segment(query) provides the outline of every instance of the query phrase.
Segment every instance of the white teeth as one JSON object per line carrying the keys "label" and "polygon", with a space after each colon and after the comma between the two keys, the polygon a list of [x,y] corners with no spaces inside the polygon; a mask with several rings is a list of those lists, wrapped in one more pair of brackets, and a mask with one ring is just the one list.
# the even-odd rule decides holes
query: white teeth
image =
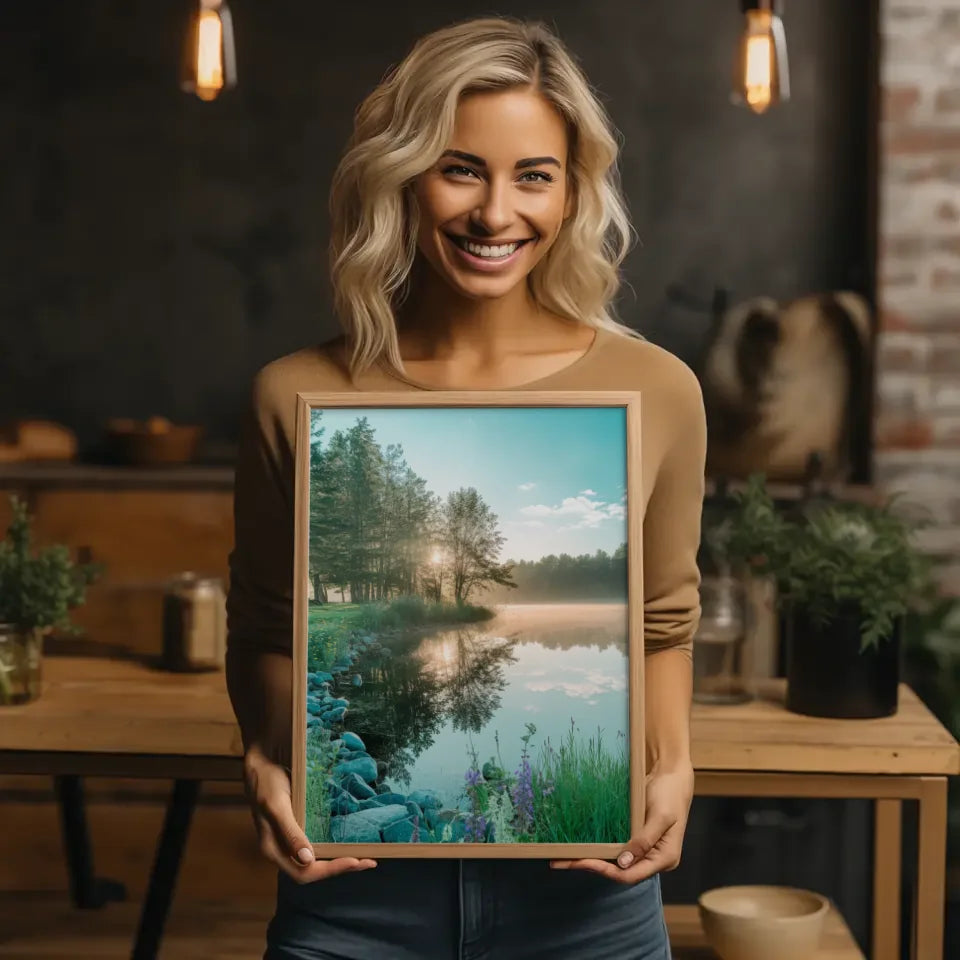
{"label": "white teeth", "polygon": [[494,246],[478,244],[468,241],[460,240],[461,245],[468,251],[477,256],[485,258],[502,258],[511,255],[519,247],[520,243],[514,243]]}

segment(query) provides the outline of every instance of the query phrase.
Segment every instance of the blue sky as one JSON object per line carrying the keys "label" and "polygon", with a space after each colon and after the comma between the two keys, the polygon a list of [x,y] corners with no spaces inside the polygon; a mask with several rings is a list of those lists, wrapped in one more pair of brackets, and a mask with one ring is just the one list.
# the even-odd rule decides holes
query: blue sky
{"label": "blue sky", "polygon": [[598,548],[610,552],[626,539],[625,492],[626,488],[625,411],[618,407],[492,408],[423,408],[409,409],[345,408],[314,410],[324,427],[323,443],[338,429],[349,429],[361,414],[367,417],[381,449],[394,442],[402,446],[405,460],[441,499],[459,487],[474,486],[498,517],[505,542],[501,559],[536,559],[551,553],[594,553]]}

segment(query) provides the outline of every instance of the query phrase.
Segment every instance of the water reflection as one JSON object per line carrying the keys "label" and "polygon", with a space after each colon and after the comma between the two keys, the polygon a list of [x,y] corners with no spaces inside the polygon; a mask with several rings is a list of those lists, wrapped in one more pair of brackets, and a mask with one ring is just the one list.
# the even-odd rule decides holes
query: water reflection
{"label": "water reflection", "polygon": [[441,787],[440,779],[450,788],[461,779],[469,759],[465,745],[478,739],[485,759],[496,735],[513,750],[513,740],[523,732],[522,716],[537,715],[538,728],[549,717],[543,731],[568,729],[572,717],[584,722],[586,734],[603,725],[610,737],[627,729],[626,610],[590,610],[574,604],[566,611],[559,605],[509,609],[492,621],[432,631],[417,629],[380,637],[380,644],[367,649],[354,665],[364,678],[362,686],[350,689],[349,728],[361,736],[370,754],[382,764],[381,777],[404,787]]}
{"label": "water reflection", "polygon": [[370,753],[386,764],[385,777],[409,785],[411,765],[448,721],[460,732],[479,732],[496,713],[506,681],[504,665],[515,660],[513,648],[516,641],[489,637],[477,627],[464,627],[429,638],[415,631],[383,641],[384,650],[366,651],[356,665],[365,682],[351,693],[350,727],[363,738]]}
{"label": "water reflection", "polygon": [[433,672],[443,685],[444,709],[455,729],[465,732],[478,732],[489,722],[500,705],[502,693],[506,685],[504,664],[517,661],[513,651],[516,641],[490,636],[475,628],[457,630],[440,638],[424,638],[417,653],[425,671]]}
{"label": "water reflection", "polygon": [[593,702],[598,695],[609,692],[627,691],[627,677],[621,673],[611,673],[598,669],[573,666],[560,666],[557,671],[560,675],[550,679],[531,679],[525,685],[526,689],[533,692],[559,691],[569,697],[585,699],[588,703]]}

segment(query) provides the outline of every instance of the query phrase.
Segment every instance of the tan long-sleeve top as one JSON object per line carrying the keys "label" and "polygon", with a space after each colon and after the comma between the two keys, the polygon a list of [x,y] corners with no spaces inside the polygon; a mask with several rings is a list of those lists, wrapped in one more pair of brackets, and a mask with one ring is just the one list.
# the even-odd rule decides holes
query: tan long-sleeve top
{"label": "tan long-sleeve top", "polygon": [[[706,446],[706,423],[700,384],[687,364],[656,344],[600,330],[589,349],[576,362],[553,374],[523,385],[520,390],[641,390],[641,428],[643,520],[644,641],[646,653],[677,646],[690,654],[700,612],[697,555],[700,540]],[[292,652],[296,414],[298,392],[430,389],[379,365],[352,380],[337,358],[342,354],[335,343],[300,350],[267,364],[254,378],[249,409],[243,428],[235,478],[235,542],[230,558],[230,587],[228,597],[228,646],[234,650],[242,648]]]}

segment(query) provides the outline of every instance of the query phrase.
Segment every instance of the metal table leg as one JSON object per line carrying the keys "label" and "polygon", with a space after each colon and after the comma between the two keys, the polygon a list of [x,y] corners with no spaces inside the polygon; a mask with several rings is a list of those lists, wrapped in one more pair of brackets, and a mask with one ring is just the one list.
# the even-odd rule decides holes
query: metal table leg
{"label": "metal table leg", "polygon": [[58,775],[53,778],[59,808],[68,869],[68,874],[71,898],[75,906],[82,909],[93,909],[102,907],[107,901],[121,901],[126,899],[126,890],[122,883],[110,879],[94,877],[93,861],[85,812],[85,802],[82,777],[75,775]]}
{"label": "metal table leg", "polygon": [[132,960],[156,960],[172,898],[178,871],[192,816],[199,793],[200,780],[178,779],[174,783],[168,803],[164,824],[157,848],[155,858],[132,952]]}

